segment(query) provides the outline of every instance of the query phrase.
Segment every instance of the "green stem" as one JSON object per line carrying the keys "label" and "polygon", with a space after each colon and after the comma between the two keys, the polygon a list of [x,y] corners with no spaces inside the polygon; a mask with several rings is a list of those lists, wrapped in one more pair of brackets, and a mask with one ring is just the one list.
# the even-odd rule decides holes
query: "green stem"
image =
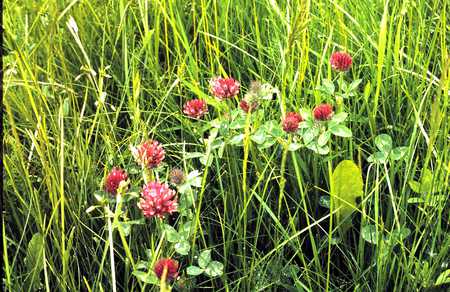
{"label": "green stem", "polygon": [[288,140],[284,148],[284,149],[281,162],[280,179],[280,191],[278,205],[278,217],[280,217],[281,209],[282,202],[284,198],[284,191],[286,180],[284,176],[288,151],[289,145],[291,144],[292,140],[292,135],[289,135]]}

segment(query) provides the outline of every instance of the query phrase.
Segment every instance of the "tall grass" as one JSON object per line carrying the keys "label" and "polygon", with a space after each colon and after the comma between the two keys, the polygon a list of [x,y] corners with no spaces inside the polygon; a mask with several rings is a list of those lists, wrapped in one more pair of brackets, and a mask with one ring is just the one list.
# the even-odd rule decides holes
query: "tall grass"
{"label": "tall grass", "polygon": [[[33,291],[39,288],[46,291],[111,291],[113,281],[109,259],[108,225],[100,213],[86,214],[86,209],[95,202],[94,192],[101,188],[102,178],[113,165],[127,165],[133,160],[127,148],[145,137],[153,137],[165,145],[168,163],[188,170],[204,168],[197,160],[187,159],[186,152],[206,152],[198,133],[203,124],[184,118],[180,109],[186,100],[207,94],[207,80],[214,75],[230,75],[241,81],[244,91],[252,79],[268,82],[280,88],[281,96],[273,108],[264,108],[264,116],[278,120],[281,113],[315,105],[323,101],[313,90],[323,79],[334,77],[327,60],[333,50],[346,50],[352,54],[354,65],[348,78],[363,80],[359,94],[346,102],[346,111],[351,114],[352,139],[334,141],[332,155],[321,157],[307,151],[285,152],[282,145],[259,151],[247,136],[243,149],[226,146],[222,159],[213,149],[211,166],[203,169],[203,179],[196,203],[196,227],[193,250],[214,247],[214,256],[225,264],[225,275],[213,280],[202,278],[186,282],[186,287],[231,291],[312,291],[316,290],[401,291],[445,288],[436,281],[448,267],[450,239],[448,187],[450,170],[449,123],[449,3],[440,0],[394,1],[301,0],[289,1],[211,0],[19,1],[6,0],[4,4],[3,107],[3,288],[8,291]],[[365,184],[364,193],[347,236],[337,243],[338,227],[330,223],[330,211],[319,204],[320,197],[327,194],[330,187],[330,172],[342,159],[352,159],[362,167]],[[131,275],[136,262],[145,256],[145,249],[159,250],[161,240],[154,232],[154,225],[136,227],[129,236],[114,236],[117,286],[121,292],[150,289]],[[391,135],[395,146],[408,146],[406,159],[398,164],[370,165],[365,159],[375,151],[374,137],[382,132]],[[410,236],[391,245],[367,243],[361,236],[364,223],[376,224],[385,236],[404,226],[410,229]],[[433,203],[408,203],[408,199],[416,196],[409,183],[425,177],[428,168],[432,173],[427,194],[445,198]],[[192,264],[192,255],[181,266]],[[77,28],[69,22],[72,16]]]}

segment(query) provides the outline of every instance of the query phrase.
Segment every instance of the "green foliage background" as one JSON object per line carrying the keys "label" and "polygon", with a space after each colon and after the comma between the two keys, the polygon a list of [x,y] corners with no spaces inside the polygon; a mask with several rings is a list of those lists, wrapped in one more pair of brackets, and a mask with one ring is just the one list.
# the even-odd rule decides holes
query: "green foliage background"
{"label": "green foliage background", "polygon": [[[312,107],[325,100],[314,89],[323,79],[335,77],[327,61],[334,50],[347,50],[353,57],[353,66],[346,79],[363,79],[358,95],[344,101],[354,138],[334,140],[331,155],[323,157],[304,149],[288,154],[285,170],[280,168],[281,145],[261,151],[252,147],[247,160],[239,147],[227,147],[223,157],[215,156],[202,184],[198,249],[214,248],[213,257],[224,263],[225,275],[214,279],[185,280],[186,289],[209,288],[228,291],[309,290],[403,291],[436,288],[448,278],[449,230],[448,191],[450,167],[449,154],[449,4],[447,0],[385,1],[335,0],[254,0],[179,0],[9,1],[3,2],[3,237],[3,287],[9,291],[34,290],[37,286],[46,291],[111,290],[110,268],[105,257],[107,232],[100,213],[86,214],[86,209],[95,202],[94,192],[101,188],[102,178],[113,165],[126,166],[134,163],[127,146],[138,143],[147,135],[165,144],[168,165],[184,167],[186,171],[203,168],[198,161],[185,159],[185,152],[205,152],[198,132],[205,122],[194,122],[181,115],[182,104],[191,98],[208,95],[208,78],[217,75],[231,75],[240,81],[245,92],[251,80],[267,81],[280,89],[281,99],[262,109],[267,119],[279,120],[282,112]],[[330,190],[330,171],[343,159],[354,160],[363,169],[364,193],[351,228],[340,243],[331,245],[339,231],[329,224],[329,210],[320,206],[319,199]],[[385,165],[369,165],[366,158],[377,150],[374,139],[380,133],[390,134],[395,146],[408,146],[404,161]],[[158,239],[153,223],[135,228],[127,239],[130,251],[136,260],[145,257],[145,249],[154,249]],[[129,291],[150,289],[130,274],[134,271],[119,240],[115,244],[119,290]],[[386,239],[375,245],[365,241],[360,229],[370,222]],[[429,195],[440,196],[441,200],[416,204],[408,203],[408,198]],[[285,184],[285,202],[281,216],[277,216],[279,184]],[[396,241],[389,236],[400,227],[409,228],[411,235]],[[70,15],[77,22],[79,40],[67,26]],[[410,186],[425,180],[428,185],[417,194]],[[192,256],[182,261],[184,267],[194,263]],[[217,114],[210,105],[209,119]]]}

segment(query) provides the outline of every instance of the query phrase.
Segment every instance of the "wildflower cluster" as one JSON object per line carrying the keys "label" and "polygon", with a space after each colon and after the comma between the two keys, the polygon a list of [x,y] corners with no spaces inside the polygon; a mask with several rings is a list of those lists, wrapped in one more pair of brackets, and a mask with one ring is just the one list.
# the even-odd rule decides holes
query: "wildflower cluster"
{"label": "wildflower cluster", "polygon": [[[212,121],[207,122],[205,129],[210,131],[209,137],[206,141],[207,153],[199,159],[205,165],[211,164],[211,157],[207,154],[217,148],[219,157],[222,155],[226,144],[242,146],[245,141],[253,141],[259,149],[269,148],[278,142],[291,152],[303,147],[320,154],[328,154],[331,134],[342,137],[351,137],[351,131],[342,124],[348,115],[338,106],[335,111],[332,98],[336,94],[333,82],[324,80],[323,85],[316,90],[324,94],[324,102],[311,109],[302,108],[297,111],[291,111],[274,120],[267,120],[264,111],[269,103],[279,100],[281,95],[278,89],[267,83],[252,81],[248,90],[240,100],[238,96],[241,92],[241,83],[233,78],[213,77],[209,83],[209,93],[219,102],[226,102],[228,111]],[[141,211],[143,223],[145,218],[155,218],[163,232],[167,235],[167,241],[174,244],[175,251],[180,255],[188,255],[190,251],[189,237],[191,236],[190,228],[193,216],[190,210],[196,197],[191,187],[203,187],[200,172],[194,171],[186,175],[182,169],[173,168],[165,173],[169,183],[160,180],[159,176],[166,153],[162,144],[155,140],[149,139],[136,146],[130,146],[131,155],[142,170],[144,182],[139,194],[125,200],[138,199],[135,206]],[[125,170],[115,167],[107,174],[103,187],[105,191],[113,195],[127,195],[126,188],[130,183],[129,175]],[[179,277],[180,264],[173,258],[160,258],[153,267],[154,284],[157,280],[172,281]],[[208,99],[195,98],[185,102],[181,110],[187,117],[197,120],[205,117],[209,112],[207,103]],[[193,266],[188,267],[187,274],[195,276],[203,272],[212,277],[220,275],[224,266],[219,262],[210,260],[209,262],[199,262],[199,267]],[[332,53],[330,64],[333,69],[341,73],[349,70],[352,64],[352,56],[342,52]],[[178,230],[168,224],[162,223],[165,218],[179,211],[179,216],[188,219]],[[342,95],[349,96],[356,85],[352,83],[344,88]],[[234,99],[238,103],[238,107],[228,110]],[[202,256],[210,259],[210,250],[204,250]],[[139,279],[143,274],[137,269],[134,273]],[[148,282],[148,278],[141,278],[143,282]],[[126,220],[120,223],[126,224],[128,220],[125,215]]]}

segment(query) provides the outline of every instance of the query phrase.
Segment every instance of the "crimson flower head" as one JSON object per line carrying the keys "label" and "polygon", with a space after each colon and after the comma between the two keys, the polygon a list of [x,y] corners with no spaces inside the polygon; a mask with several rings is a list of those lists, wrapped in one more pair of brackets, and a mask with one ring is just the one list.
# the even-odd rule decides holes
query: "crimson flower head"
{"label": "crimson flower head", "polygon": [[141,198],[138,206],[141,210],[145,217],[154,217],[163,218],[167,215],[177,211],[177,207],[178,205],[175,191],[169,188],[169,187],[166,183],[154,182],[150,182],[143,186],[141,193]]}
{"label": "crimson flower head", "polygon": [[104,187],[106,191],[114,195],[116,194],[120,184],[123,181],[127,181],[128,177],[127,173],[123,170],[119,168],[114,167],[109,173],[106,178]]}
{"label": "crimson flower head", "polygon": [[158,166],[165,157],[165,152],[162,146],[158,141],[152,140],[147,140],[137,147],[131,147],[131,151],[134,158],[139,163],[144,167],[150,168],[154,168]]}
{"label": "crimson flower head", "polygon": [[210,80],[210,89],[214,96],[220,101],[235,96],[239,93],[240,87],[240,83],[234,79],[232,78],[227,78],[215,77]]}
{"label": "crimson flower head", "polygon": [[178,273],[179,265],[178,261],[168,258],[162,258],[157,261],[154,267],[154,271],[158,278],[161,279],[164,273],[165,268],[167,270],[166,275],[166,279],[169,280],[173,280],[177,278],[178,277]]}
{"label": "crimson flower head", "polygon": [[284,131],[287,132],[293,132],[297,131],[298,127],[299,127],[299,123],[303,121],[304,120],[302,116],[298,113],[294,112],[288,112],[282,122],[282,126]]}
{"label": "crimson flower head", "polygon": [[330,63],[333,69],[339,71],[348,71],[350,68],[352,64],[352,58],[348,53],[344,52],[335,52],[331,55],[330,62]]}
{"label": "crimson flower head", "polygon": [[192,118],[199,118],[206,114],[208,111],[207,105],[205,101],[200,99],[195,99],[188,101],[184,104],[183,111],[186,115]]}
{"label": "crimson flower head", "polygon": [[329,104],[319,104],[313,111],[313,115],[315,119],[315,120],[322,121],[330,120],[332,117],[334,113],[333,111],[333,107]]}
{"label": "crimson flower head", "polygon": [[258,103],[256,102],[248,102],[245,100],[241,100],[239,105],[242,110],[247,113],[251,112],[257,108],[258,107]]}

